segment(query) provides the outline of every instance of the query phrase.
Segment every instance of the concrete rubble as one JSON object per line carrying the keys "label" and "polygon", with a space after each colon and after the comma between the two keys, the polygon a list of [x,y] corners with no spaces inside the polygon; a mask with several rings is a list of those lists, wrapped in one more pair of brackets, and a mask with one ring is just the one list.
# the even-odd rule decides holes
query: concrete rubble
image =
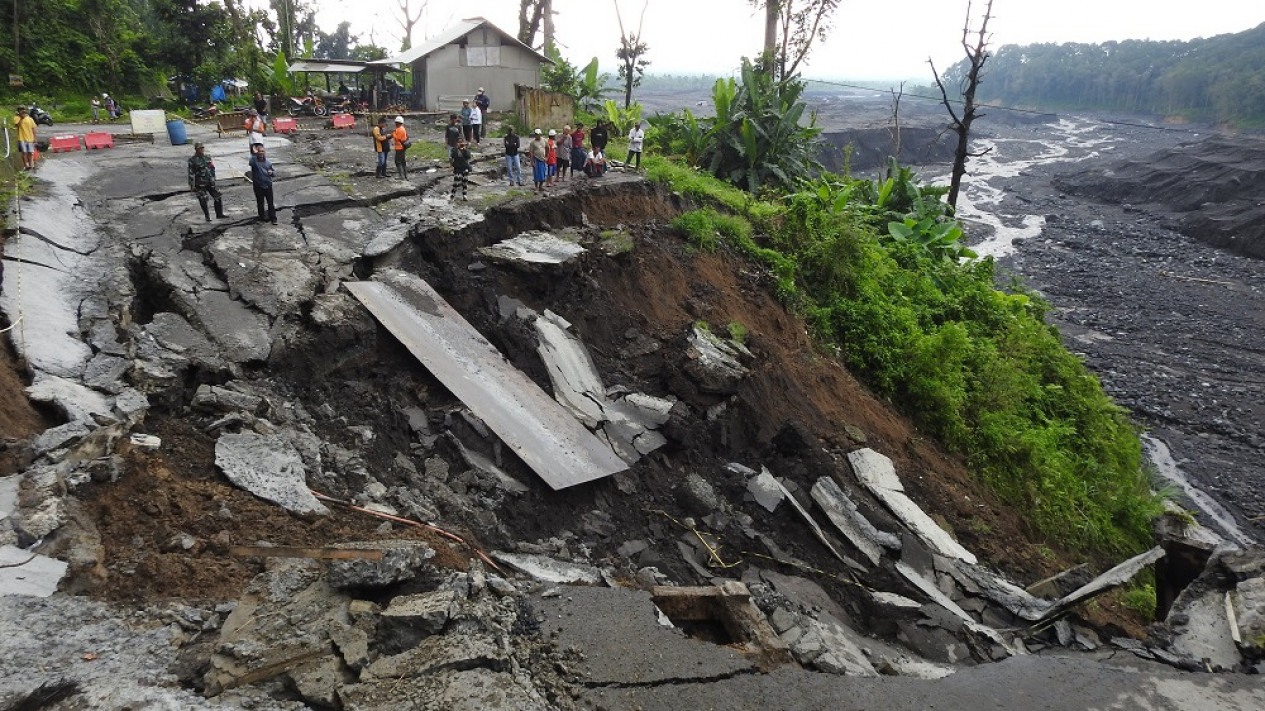
{"label": "concrete rubble", "polygon": [[[187,200],[163,195],[169,184],[183,184],[183,147],[159,147],[161,166],[121,152],[139,181],[94,181],[97,155],[58,158],[41,171],[64,222],[41,217],[5,250],[34,264],[27,285],[57,298],[0,297],[5,314],[27,313],[31,399],[48,404],[65,420],[32,439],[24,472],[0,479],[0,618],[24,622],[0,627],[0,709],[49,679],[75,685],[82,708],[445,709],[709,708],[824,708],[848,699],[868,708],[902,708],[873,698],[919,690],[910,708],[977,679],[1004,685],[1012,674],[1042,675],[1029,652],[1125,649],[1142,661],[1187,669],[1261,672],[1265,586],[1259,555],[1200,540],[1172,540],[1095,578],[1085,570],[1024,590],[983,565],[907,495],[891,460],[876,451],[767,434],[740,409],[765,351],[716,334],[701,318],[725,318],[692,296],[670,329],[633,321],[601,345],[580,339],[608,325],[568,323],[565,298],[587,298],[588,269],[608,259],[630,272],[642,236],[597,215],[681,205],[632,174],[575,194],[579,214],[493,192],[495,160],[482,161],[476,191],[511,204],[503,212],[452,204],[434,191],[443,170],[410,184],[339,184],[284,156],[320,146],[325,139],[268,137],[286,177],[277,184],[281,225],[256,225],[240,216],[204,227]],[[1078,617],[1078,604],[1178,558],[1199,570],[1175,587],[1162,636],[1143,642],[1113,637]],[[89,517],[79,496],[183,479],[180,465],[213,458],[214,473],[274,507],[225,486],[238,500],[193,481],[191,499],[140,503],[126,518],[154,517],[155,535],[130,543],[148,556],[119,564],[116,540],[102,540],[116,509]],[[245,569],[246,590],[227,599],[147,601],[143,607],[70,596],[76,591],[125,600],[127,583],[158,575],[204,580]],[[550,457],[533,418],[548,409],[566,422]],[[1138,680],[1086,661],[1080,670],[1119,690]],[[1206,698],[1265,699],[1262,688],[1224,689],[1216,682]],[[202,522],[170,514],[196,498],[214,502]],[[263,519],[267,540],[239,539],[235,524]],[[465,343],[447,350],[440,365],[417,354],[447,349],[459,318]],[[249,187],[225,181],[231,204],[249,201]],[[164,555],[187,566],[154,574],[148,566]],[[225,175],[245,169],[236,153],[217,158]],[[726,459],[697,457],[697,441],[709,441]],[[433,330],[398,329],[404,314],[432,325]],[[512,383],[489,396],[488,384],[509,370]],[[867,441],[859,428],[844,424],[850,446]],[[102,274],[96,284],[80,283],[71,274]],[[225,553],[252,549],[250,563]],[[167,479],[139,479],[148,466]],[[311,490],[337,496],[329,508]]]}

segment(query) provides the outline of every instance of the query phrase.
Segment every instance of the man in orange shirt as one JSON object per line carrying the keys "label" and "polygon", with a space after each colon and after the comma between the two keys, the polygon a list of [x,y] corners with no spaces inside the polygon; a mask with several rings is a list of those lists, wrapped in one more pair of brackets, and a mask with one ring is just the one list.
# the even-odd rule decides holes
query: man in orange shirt
{"label": "man in orange shirt", "polygon": [[395,126],[392,136],[395,153],[395,165],[397,169],[397,176],[401,179],[407,179],[406,155],[407,149],[410,143],[407,131],[404,126],[404,118],[401,116],[396,116],[394,120]]}

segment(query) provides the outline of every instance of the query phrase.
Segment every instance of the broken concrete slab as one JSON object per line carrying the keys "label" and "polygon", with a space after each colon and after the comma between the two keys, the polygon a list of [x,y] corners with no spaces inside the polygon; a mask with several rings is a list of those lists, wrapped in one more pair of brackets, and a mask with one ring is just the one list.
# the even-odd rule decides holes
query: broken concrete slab
{"label": "broken concrete slab", "polygon": [[377,274],[373,282],[347,283],[347,288],[436,375],[438,379],[487,423],[498,436],[554,489],[566,488],[625,470],[628,465],[517,369],[422,279],[402,272],[389,271]]}
{"label": "broken concrete slab", "polygon": [[827,615],[822,615],[820,619],[804,617],[799,621],[802,631],[789,646],[797,661],[804,665],[814,667],[826,673],[858,677],[874,677],[879,675],[858,645],[849,636],[841,623]]}
{"label": "broken concrete slab", "polygon": [[[838,550],[806,508],[798,501],[782,482],[770,476],[776,485],[782,492],[784,499],[789,501],[802,518],[809,526],[815,536],[836,558],[854,568],[860,569],[860,566],[843,555]],[[762,475],[767,471],[762,468]]]}
{"label": "broken concrete slab", "polygon": [[759,474],[747,480],[747,490],[758,504],[770,512],[774,512],[786,496],[785,490],[772,474],[763,466]]}
{"label": "broken concrete slab", "polygon": [[1130,581],[1143,570],[1163,557],[1165,553],[1163,549],[1157,546],[1148,551],[1122,562],[1085,585],[1055,602],[1039,619],[1043,620],[1052,619],[1067,609]]}
{"label": "broken concrete slab", "polygon": [[431,580],[437,577],[431,561],[435,556],[435,550],[426,542],[409,540],[377,540],[379,541],[353,542],[338,544],[335,548],[382,550],[384,554],[380,560],[361,558],[329,561],[326,573],[329,585],[339,589],[379,588],[399,583],[421,579]]}
{"label": "broken concrete slab", "polygon": [[65,415],[69,420],[82,422],[95,427],[95,415],[110,415],[114,409],[110,398],[73,380],[36,371],[33,383],[25,389],[31,401],[50,404]]}
{"label": "broken concrete slab", "polygon": [[879,531],[862,515],[853,501],[845,495],[836,482],[829,477],[820,477],[811,489],[812,498],[844,537],[874,565],[878,565],[882,559],[883,547],[899,549],[901,544],[899,538],[891,534]]}
{"label": "broken concrete slab", "polygon": [[562,595],[550,598],[530,597],[529,604],[537,613],[542,635],[556,635],[556,642],[563,648],[574,647],[582,655],[572,670],[589,685],[648,685],[721,679],[756,669],[756,661],[731,648],[687,637],[679,631],[661,626],[650,592],[618,588],[567,588]]}
{"label": "broken concrete slab", "polygon": [[1232,628],[1237,631],[1236,640],[1247,653],[1258,658],[1265,654],[1265,578],[1256,577],[1238,583],[1234,591],[1229,596],[1234,617]]}
{"label": "broken concrete slab", "polygon": [[1182,621],[1179,625],[1171,620],[1177,615],[1170,615],[1170,624],[1173,634],[1171,651],[1201,661],[1213,671],[1233,671],[1238,669],[1242,660],[1239,649],[1234,640],[1234,636],[1238,631],[1227,617],[1224,592],[1214,588],[1193,596],[1180,598],[1179,606],[1174,606],[1174,612],[1179,611]]}
{"label": "broken concrete slab", "polygon": [[360,681],[365,682],[404,679],[423,676],[444,668],[500,667],[506,663],[505,654],[494,638],[485,634],[460,633],[428,637],[419,641],[417,646],[402,653],[378,659],[361,671]]}
{"label": "broken concrete slab", "polygon": [[1037,621],[1051,607],[1051,602],[1037,598],[1001,577],[977,565],[972,565],[956,559],[939,558],[936,562],[936,569],[949,575],[962,587],[967,589],[973,594],[987,599],[1001,606],[1014,615],[1028,621]]}
{"label": "broken concrete slab", "polygon": [[653,429],[664,422],[663,401],[645,396],[638,400],[623,402],[612,400],[607,394],[592,358],[580,340],[568,331],[571,325],[551,311],[531,319],[539,337],[537,352],[544,363],[553,387],[555,399],[591,429],[599,429],[604,438],[625,462],[634,463],[642,456],[666,444],[667,439]]}
{"label": "broken concrete slab", "polygon": [[32,440],[31,447],[32,451],[37,454],[43,454],[62,447],[70,445],[91,433],[91,428],[81,420],[73,420],[66,423],[46,430]]}
{"label": "broken concrete slab", "polygon": [[560,584],[600,585],[603,581],[600,573],[595,567],[560,561],[539,554],[522,554],[499,551],[495,551],[490,554],[494,559],[522,573],[544,582]]}
{"label": "broken concrete slab", "polygon": [[392,599],[381,615],[385,623],[392,621],[420,630],[425,635],[439,633],[449,621],[456,596],[452,590],[400,596]]}
{"label": "broken concrete slab", "polygon": [[696,324],[692,328],[687,337],[687,343],[685,371],[693,378],[701,390],[718,394],[724,394],[732,392],[738,382],[748,375],[748,369],[742,364],[741,359],[753,357],[749,351],[736,342],[720,338],[708,329]]}
{"label": "broken concrete slab", "polygon": [[216,464],[234,484],[258,496],[299,514],[308,515],[329,513],[326,507],[320,503],[307,487],[305,470],[300,453],[287,439],[279,435],[263,435],[251,432],[245,432],[238,434],[223,434],[216,442]]}
{"label": "broken concrete slab", "polygon": [[340,691],[344,711],[399,711],[404,708],[413,711],[547,711],[555,707],[547,702],[535,689],[508,673],[486,669],[448,670],[424,676],[414,677],[391,684],[359,684],[347,686]]}
{"label": "broken concrete slab", "polygon": [[309,247],[299,232],[289,231],[283,233],[288,239],[272,244],[260,244],[266,237],[252,228],[229,229],[209,247],[208,252],[228,285],[230,296],[256,308],[273,318],[283,315],[297,313],[301,305],[311,301],[322,281],[307,262],[311,260]]}
{"label": "broken concrete slab", "polygon": [[[930,601],[939,606],[961,621],[967,630],[994,645],[1006,656],[1014,655],[1017,651],[1004,640],[998,631],[979,622],[940,590],[935,583],[928,580],[912,568],[902,562],[898,562],[895,569],[903,578],[926,596]],[[986,657],[980,661],[989,661]]]}
{"label": "broken concrete slab", "polygon": [[68,567],[66,562],[41,555],[9,545],[0,545],[0,595],[19,595],[35,597],[48,597],[55,593],[60,582],[65,575]]}
{"label": "broken concrete slab", "polygon": [[956,541],[915,503],[904,494],[904,489],[889,458],[871,449],[865,448],[848,452],[848,459],[859,482],[872,493],[903,523],[934,550],[947,557],[957,558],[972,564],[978,563],[976,556]]}
{"label": "broken concrete slab", "polygon": [[541,231],[528,231],[490,246],[479,248],[479,253],[493,261],[533,271],[543,267],[561,265],[575,261],[587,251],[575,241]]}

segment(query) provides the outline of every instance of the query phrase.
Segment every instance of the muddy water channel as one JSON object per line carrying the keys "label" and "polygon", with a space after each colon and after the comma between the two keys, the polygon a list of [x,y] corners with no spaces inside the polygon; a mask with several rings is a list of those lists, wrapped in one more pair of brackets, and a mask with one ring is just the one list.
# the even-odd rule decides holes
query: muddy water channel
{"label": "muddy water channel", "polygon": [[1000,284],[1016,278],[1041,293],[1055,305],[1052,317],[1070,347],[1083,355],[1111,395],[1147,430],[1145,450],[1161,482],[1228,540],[1243,543],[1265,539],[1265,431],[1262,402],[1265,391],[1265,293],[1265,267],[1261,261],[1202,244],[1168,227],[1176,222],[1162,205],[1112,204],[1069,195],[1053,186],[1052,179],[1075,185],[1080,171],[1096,168],[1102,173],[1125,159],[1149,161],[1158,152],[1203,138],[1199,130],[1152,127],[1080,117],[1063,117],[1044,125],[986,125],[972,150],[989,152],[969,163],[968,183],[960,210],[979,253],[997,258]]}

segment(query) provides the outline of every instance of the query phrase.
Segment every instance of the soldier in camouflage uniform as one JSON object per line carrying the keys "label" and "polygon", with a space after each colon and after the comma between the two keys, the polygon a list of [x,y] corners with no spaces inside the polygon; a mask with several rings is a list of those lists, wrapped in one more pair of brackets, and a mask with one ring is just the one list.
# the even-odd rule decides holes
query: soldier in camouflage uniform
{"label": "soldier in camouflage uniform", "polygon": [[195,192],[202,211],[208,223],[211,219],[208,207],[208,194],[214,201],[215,213],[216,217],[222,219],[228,217],[223,213],[222,196],[216,185],[215,167],[211,159],[204,155],[204,147],[202,143],[195,143],[195,153],[188,161],[188,180],[190,191]]}

